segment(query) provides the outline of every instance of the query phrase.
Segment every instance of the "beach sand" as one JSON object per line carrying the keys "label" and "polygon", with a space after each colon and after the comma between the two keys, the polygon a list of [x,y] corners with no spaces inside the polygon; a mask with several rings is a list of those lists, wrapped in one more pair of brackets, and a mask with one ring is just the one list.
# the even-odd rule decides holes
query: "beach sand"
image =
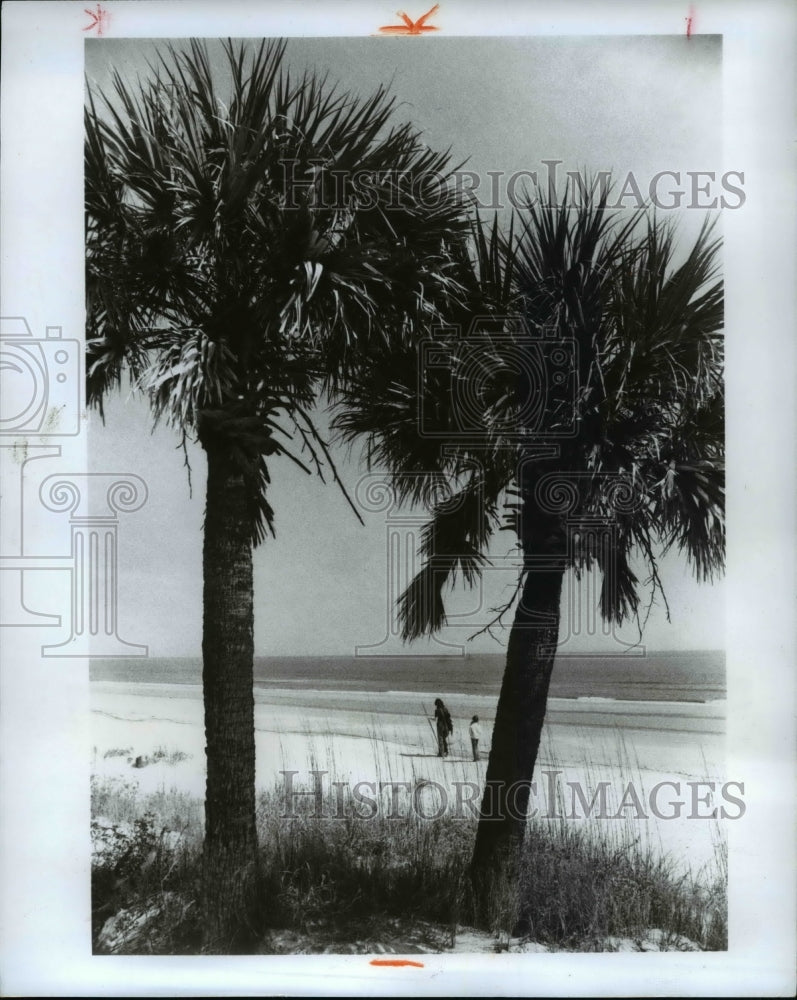
{"label": "beach sand", "polygon": [[[544,823],[561,812],[575,824],[591,824],[603,834],[637,838],[658,853],[668,853],[680,869],[697,871],[712,860],[729,820],[709,818],[713,807],[727,805],[731,817],[740,810],[720,798],[720,787],[724,780],[724,703],[614,702],[608,699],[555,699],[551,699],[536,777],[538,794],[531,799]],[[449,758],[439,759],[430,717],[435,696],[396,691],[379,693],[257,688],[255,694],[257,785],[260,790],[331,790],[333,780],[351,785],[366,781],[361,792],[388,809],[391,794],[426,816],[435,815],[444,802],[466,814],[477,800],[485,777],[496,698],[440,692],[455,720]],[[99,779],[119,779],[137,784],[140,795],[175,789],[202,800],[205,785],[203,711],[200,685],[96,681],[91,684],[93,775]],[[577,783],[589,803],[601,781],[607,782],[608,817],[589,816],[569,783]],[[467,727],[473,713],[480,716],[483,736],[478,763],[473,761]],[[652,814],[650,792],[660,782],[675,782],[662,788],[653,802],[666,817],[682,802],[679,818],[660,818]],[[158,751],[186,756],[175,763],[167,758],[135,768],[136,757],[151,758]],[[688,782],[715,782],[714,798],[705,803],[708,787]]]}

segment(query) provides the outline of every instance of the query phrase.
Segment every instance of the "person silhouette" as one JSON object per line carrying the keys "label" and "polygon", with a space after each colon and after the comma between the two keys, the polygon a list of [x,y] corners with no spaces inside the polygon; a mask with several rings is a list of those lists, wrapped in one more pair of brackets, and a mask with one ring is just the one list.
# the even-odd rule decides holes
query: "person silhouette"
{"label": "person silhouette", "polygon": [[447,757],[449,752],[448,743],[448,737],[453,731],[451,715],[440,697],[435,700],[435,712],[434,719],[436,723],[438,742],[438,756],[443,757]]}
{"label": "person silhouette", "polygon": [[481,729],[478,715],[474,715],[469,726],[469,730],[471,741],[474,761],[480,760],[478,747],[481,736]]}

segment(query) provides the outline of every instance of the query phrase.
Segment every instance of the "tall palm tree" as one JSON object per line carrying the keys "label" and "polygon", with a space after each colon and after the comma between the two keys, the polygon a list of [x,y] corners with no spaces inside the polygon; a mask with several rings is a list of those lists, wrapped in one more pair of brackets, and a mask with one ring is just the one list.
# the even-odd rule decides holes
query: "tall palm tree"
{"label": "tall palm tree", "polygon": [[382,88],[364,100],[339,91],[313,72],[296,77],[284,64],[285,42],[264,42],[248,52],[244,44],[225,43],[220,71],[216,74],[207,46],[193,40],[183,51],[167,45],[143,82],[126,83],[117,72],[107,95],[89,93],[86,110],[87,397],[101,412],[103,397],[127,376],[147,395],[156,421],[164,418],[187,440],[199,441],[208,464],[204,528],[203,667],[207,765],[203,898],[207,950],[240,950],[248,947],[247,907],[256,864],[252,550],[275,526],[267,491],[275,458],[283,457],[319,474],[334,467],[311,412],[324,393],[344,384],[360,354],[409,337],[416,324],[430,321],[453,287],[454,262],[446,248],[463,226],[463,210],[446,179],[453,169],[448,155],[429,151],[411,125],[391,125],[395,101]]}
{"label": "tall palm tree", "polygon": [[476,223],[468,252],[460,255],[462,294],[449,301],[451,328],[435,333],[434,352],[448,363],[424,367],[424,345],[407,346],[348,385],[340,400],[335,426],[344,439],[366,438],[369,462],[389,468],[400,496],[409,502],[444,491],[420,540],[421,568],[398,601],[405,640],[432,633],[446,624],[445,595],[459,574],[471,586],[483,575],[491,536],[502,527],[515,532],[521,566],[472,865],[478,910],[486,921],[495,878],[515,885],[533,771],[538,755],[559,631],[564,573],[601,572],[600,611],[614,623],[639,615],[640,583],[631,566],[636,552],[647,565],[652,598],[660,590],[657,559],[669,549],[681,550],[701,581],[722,569],[724,557],[724,446],[722,356],[723,292],[717,273],[718,242],[706,224],[687,252],[680,251],[674,227],[638,212],[630,218],[607,210],[608,191],[584,181],[551,204],[529,198],[518,235]]}

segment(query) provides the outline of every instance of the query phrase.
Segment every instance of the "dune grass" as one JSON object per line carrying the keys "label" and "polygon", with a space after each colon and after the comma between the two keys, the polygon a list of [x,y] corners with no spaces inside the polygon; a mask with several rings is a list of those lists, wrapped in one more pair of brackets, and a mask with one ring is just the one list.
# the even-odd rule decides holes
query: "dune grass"
{"label": "dune grass", "polygon": [[[477,824],[474,816],[451,813],[425,820],[415,810],[393,811],[386,803],[370,817],[346,785],[333,796],[297,795],[287,807],[283,786],[260,794],[258,805],[260,868],[250,917],[264,953],[270,951],[273,933],[289,930],[301,936],[303,950],[345,950],[352,940],[375,940],[397,920],[404,926],[433,926],[438,947],[454,946],[459,930],[473,923],[467,871]],[[503,941],[520,929],[529,939],[554,949],[611,951],[619,939],[640,938],[657,927],[663,947],[677,947],[685,938],[706,951],[727,948],[727,865],[724,843],[717,841],[714,863],[701,872],[684,874],[672,859],[660,855],[629,828],[625,833],[593,822],[574,824],[561,819],[530,820],[517,894],[512,886],[495,885],[491,913],[491,928]],[[203,808],[200,800],[167,789],[142,797],[135,782],[95,778],[92,783],[92,911],[95,950],[125,953],[192,954],[201,948],[200,893]],[[99,934],[112,917],[116,934]]]}

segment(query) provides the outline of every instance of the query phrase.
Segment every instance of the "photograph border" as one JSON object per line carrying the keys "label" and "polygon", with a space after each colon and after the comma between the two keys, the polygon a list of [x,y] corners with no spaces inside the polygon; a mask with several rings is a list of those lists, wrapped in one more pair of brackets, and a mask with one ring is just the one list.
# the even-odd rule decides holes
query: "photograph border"
{"label": "photograph border", "polygon": [[[90,747],[87,660],[42,658],[36,629],[6,628],[0,632],[0,793],[2,797],[0,931],[3,991],[7,995],[169,996],[230,995],[685,995],[790,995],[794,988],[795,876],[794,568],[795,494],[794,332],[795,328],[794,86],[796,10],[783,0],[742,3],[637,3],[485,4],[451,0],[434,15],[439,35],[674,35],[689,31],[723,35],[724,168],[744,171],[746,205],[723,216],[726,311],[728,776],[744,779],[747,815],[729,830],[729,949],[727,953],[616,955],[428,955],[422,969],[372,967],[367,956],[93,957],[90,939],[89,779]],[[25,316],[35,337],[59,323],[64,337],[82,339],[85,311],[83,296],[83,45],[88,33],[104,32],[104,37],[226,37],[368,35],[397,18],[390,3],[345,2],[320,5],[300,0],[256,3],[128,2],[97,4],[11,1],[3,6],[2,75],[2,315]],[[81,474],[87,467],[85,433],[44,443],[61,448],[64,465]],[[64,548],[61,537],[39,539],[43,550]],[[43,572],[36,593],[57,585]],[[431,34],[411,43],[434,45]]]}

